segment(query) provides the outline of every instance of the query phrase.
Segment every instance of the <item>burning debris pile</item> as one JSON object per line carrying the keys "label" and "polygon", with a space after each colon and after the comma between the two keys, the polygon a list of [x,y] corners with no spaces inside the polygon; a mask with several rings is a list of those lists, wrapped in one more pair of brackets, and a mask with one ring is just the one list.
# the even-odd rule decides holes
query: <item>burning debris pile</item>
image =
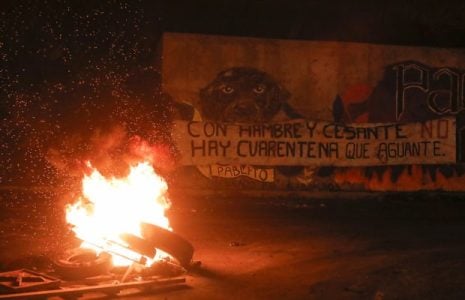
{"label": "burning debris pile", "polygon": [[[124,284],[140,283],[136,278],[147,281],[153,276],[171,276],[182,273],[189,265],[192,258],[193,249],[190,243],[173,233],[164,212],[170,206],[165,194],[167,189],[165,181],[153,172],[150,163],[156,162],[159,169],[171,167],[169,131],[172,110],[170,101],[161,96],[159,69],[152,65],[161,29],[158,18],[154,13],[131,4],[100,3],[83,8],[81,4],[63,3],[63,8],[40,5],[7,5],[0,19],[0,56],[5,64],[0,70],[0,78],[5,79],[0,86],[1,104],[0,143],[2,166],[0,173],[0,183],[13,188],[53,188],[52,202],[74,190],[75,179],[84,168],[88,173],[84,178],[82,195],[67,207],[67,221],[83,244],[77,249],[72,249],[54,261],[53,270],[39,268],[42,274],[22,269],[0,274],[0,291],[19,298],[21,293],[68,286],[71,281],[107,283],[104,279],[121,282],[109,289],[115,291]],[[128,163],[134,166],[128,178],[105,178],[109,172],[120,175]],[[23,268],[22,264],[17,267],[4,267],[2,271]],[[92,166],[83,164],[87,159],[92,159]],[[63,290],[53,290],[61,295],[65,295]],[[133,164],[135,160],[148,162]],[[39,295],[26,295],[28,299]],[[31,232],[23,231],[25,237]]]}
{"label": "burning debris pile", "polygon": [[88,174],[82,179],[82,194],[66,207],[66,220],[77,238],[82,241],[78,248],[70,249],[60,258],[53,261],[53,270],[44,274],[25,269],[0,274],[0,291],[7,294],[0,295],[0,299],[9,299],[60,296],[74,296],[92,292],[100,292],[114,294],[129,288],[145,289],[149,288],[182,286],[185,280],[182,276],[191,265],[194,248],[188,241],[173,232],[165,213],[170,206],[167,196],[167,185],[164,179],[156,174],[151,164],[146,161],[132,166],[127,177],[121,178],[106,178],[88,162]]}

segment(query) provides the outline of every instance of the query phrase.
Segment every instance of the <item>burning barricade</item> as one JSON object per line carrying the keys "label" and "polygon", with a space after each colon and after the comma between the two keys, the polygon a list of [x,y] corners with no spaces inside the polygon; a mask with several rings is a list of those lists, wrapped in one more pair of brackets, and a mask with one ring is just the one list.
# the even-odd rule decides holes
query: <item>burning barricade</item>
{"label": "burning barricade", "polygon": [[[54,277],[28,270],[18,270],[3,274],[5,278],[12,278],[0,283],[0,291],[7,294],[0,295],[0,299],[8,299],[80,295],[90,292],[117,293],[121,290],[129,288],[144,289],[179,285],[184,283],[185,279],[179,276],[185,273],[191,264],[194,248],[188,241],[173,232],[165,213],[171,204],[167,196],[167,182],[157,174],[149,162],[140,162],[130,168],[128,176],[123,178],[107,178],[88,163],[89,171],[82,181],[82,194],[66,207],[66,220],[77,238],[82,241],[79,248],[68,250],[64,256],[53,261]],[[80,286],[66,287],[69,282],[75,284],[79,282]]]}

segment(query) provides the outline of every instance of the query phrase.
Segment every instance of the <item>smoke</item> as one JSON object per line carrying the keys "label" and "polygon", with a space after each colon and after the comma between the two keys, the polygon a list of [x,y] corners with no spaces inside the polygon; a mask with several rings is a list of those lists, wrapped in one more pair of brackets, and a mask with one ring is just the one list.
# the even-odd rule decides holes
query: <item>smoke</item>
{"label": "smoke", "polygon": [[[98,94],[89,98],[84,95],[78,99],[62,120],[56,138],[50,142],[46,152],[46,160],[59,172],[59,176],[81,176],[86,169],[86,162],[90,161],[93,166],[98,168],[102,173],[107,175],[122,176],[128,171],[128,167],[141,160],[148,160],[157,168],[163,170],[170,168],[173,160],[171,148],[170,131],[172,115],[172,107],[171,102],[161,95],[158,89],[159,85],[158,71],[150,68],[136,70],[123,76],[103,74],[98,80],[99,84]],[[96,79],[95,75],[90,82]]]}
{"label": "smoke", "polygon": [[174,157],[169,143],[160,142],[152,144],[138,135],[129,135],[127,129],[120,125],[116,125],[106,130],[101,129],[97,129],[87,134],[76,133],[63,138],[60,143],[49,148],[46,155],[48,162],[59,172],[60,176],[74,176],[80,178],[84,174],[90,171],[88,166],[88,162],[106,176],[114,176],[119,177],[126,176],[130,166],[132,166],[141,161],[149,161],[155,168],[161,172],[171,171],[174,167]]}
{"label": "smoke", "polygon": [[103,172],[121,174],[133,160],[147,156],[157,168],[167,168],[171,149],[169,135],[171,104],[160,94],[160,74],[154,63],[157,57],[156,51],[161,29],[156,12],[143,10],[135,3],[105,1],[83,6],[79,3],[58,2],[53,5],[46,5],[36,2],[7,5],[0,12],[0,161],[2,165],[0,172],[0,184],[28,186],[35,185],[46,186],[55,185],[69,177],[82,176],[86,160],[90,160],[95,166],[104,168]]}

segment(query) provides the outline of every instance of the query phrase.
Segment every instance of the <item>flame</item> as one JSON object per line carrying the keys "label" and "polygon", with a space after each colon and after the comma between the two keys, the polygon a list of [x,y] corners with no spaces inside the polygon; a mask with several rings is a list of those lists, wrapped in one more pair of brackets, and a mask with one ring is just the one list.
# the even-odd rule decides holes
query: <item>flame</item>
{"label": "flame", "polygon": [[[171,230],[168,219],[164,214],[171,204],[166,196],[167,185],[164,179],[156,174],[150,163],[146,161],[131,167],[128,177],[122,178],[106,178],[88,162],[88,166],[92,168],[92,172],[84,177],[82,181],[82,194],[74,204],[66,205],[66,219],[71,225],[77,237],[83,241],[80,247],[93,249],[99,252],[103,250],[112,255],[113,264],[120,266],[128,265],[140,259],[141,255],[126,248],[128,244],[120,238],[121,234],[129,233],[141,237],[141,230],[140,226],[142,222],[153,224]],[[148,263],[152,263],[154,259],[159,259],[159,252],[155,258],[147,257]]]}

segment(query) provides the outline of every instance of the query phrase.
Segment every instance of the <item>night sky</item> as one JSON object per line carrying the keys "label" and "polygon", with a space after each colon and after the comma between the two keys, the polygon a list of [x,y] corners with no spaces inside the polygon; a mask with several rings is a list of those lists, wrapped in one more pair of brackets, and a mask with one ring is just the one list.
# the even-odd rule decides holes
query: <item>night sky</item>
{"label": "night sky", "polygon": [[157,46],[162,33],[167,31],[247,36],[270,38],[347,41],[441,47],[465,47],[465,1],[437,1],[434,5],[421,1],[322,1],[236,1],[2,1],[0,5],[0,162],[0,186],[45,186],[57,184],[63,176],[73,175],[81,160],[92,157],[104,167],[126,156],[136,136],[152,145],[167,143],[167,122],[171,113],[169,101],[160,94],[160,75],[155,66]]}

